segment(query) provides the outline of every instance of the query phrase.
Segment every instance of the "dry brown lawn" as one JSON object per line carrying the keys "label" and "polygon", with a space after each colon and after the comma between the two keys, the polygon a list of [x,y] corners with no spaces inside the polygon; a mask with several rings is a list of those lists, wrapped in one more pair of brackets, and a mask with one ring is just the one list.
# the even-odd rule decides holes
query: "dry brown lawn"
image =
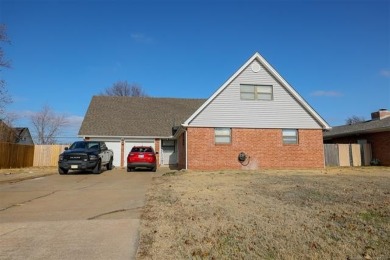
{"label": "dry brown lawn", "polygon": [[390,168],[379,167],[377,168],[334,168],[320,171],[306,170],[289,171],[285,170],[197,172],[170,172],[154,179],[152,187],[147,195],[147,203],[141,218],[140,244],[136,259],[390,259]]}

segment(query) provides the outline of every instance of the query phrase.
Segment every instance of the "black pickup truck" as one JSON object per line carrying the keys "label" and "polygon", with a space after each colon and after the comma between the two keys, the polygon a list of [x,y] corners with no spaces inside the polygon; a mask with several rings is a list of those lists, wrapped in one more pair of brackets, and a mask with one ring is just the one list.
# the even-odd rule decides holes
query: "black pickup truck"
{"label": "black pickup truck", "polygon": [[58,170],[60,174],[67,174],[69,170],[92,170],[92,172],[96,174],[100,174],[102,166],[106,166],[107,170],[111,170],[113,166],[113,151],[108,149],[105,142],[99,141],[77,141],[72,144],[69,148],[66,147],[64,152],[59,156],[58,166]]}

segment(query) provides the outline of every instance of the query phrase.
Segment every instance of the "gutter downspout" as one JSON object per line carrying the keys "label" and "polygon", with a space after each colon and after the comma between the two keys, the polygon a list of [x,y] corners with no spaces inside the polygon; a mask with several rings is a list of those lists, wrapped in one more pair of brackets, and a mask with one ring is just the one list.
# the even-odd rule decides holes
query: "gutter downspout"
{"label": "gutter downspout", "polygon": [[124,166],[124,154],[125,146],[125,142],[124,138],[121,138],[120,145],[121,143],[121,158],[120,167],[123,168]]}
{"label": "gutter downspout", "polygon": [[186,158],[185,156],[186,160],[185,158],[186,161],[185,164],[185,168],[187,171],[188,167],[188,141],[187,132],[187,128],[184,133],[185,135],[185,152]]}

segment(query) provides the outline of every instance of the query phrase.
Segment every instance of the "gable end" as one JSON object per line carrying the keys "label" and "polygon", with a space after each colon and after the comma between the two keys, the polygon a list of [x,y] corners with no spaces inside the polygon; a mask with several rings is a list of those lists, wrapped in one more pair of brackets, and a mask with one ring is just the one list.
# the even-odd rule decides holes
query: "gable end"
{"label": "gable end", "polygon": [[[308,104],[272,67],[260,54],[256,53],[227,81],[182,125],[186,126],[207,127],[226,127],[249,128],[291,128],[326,129],[331,128]],[[243,98],[247,93],[242,94],[243,90],[242,86],[252,86],[260,92],[272,90],[272,98],[267,97],[265,93],[262,98],[256,96],[253,100],[247,100]],[[266,89],[262,86],[268,86]]]}

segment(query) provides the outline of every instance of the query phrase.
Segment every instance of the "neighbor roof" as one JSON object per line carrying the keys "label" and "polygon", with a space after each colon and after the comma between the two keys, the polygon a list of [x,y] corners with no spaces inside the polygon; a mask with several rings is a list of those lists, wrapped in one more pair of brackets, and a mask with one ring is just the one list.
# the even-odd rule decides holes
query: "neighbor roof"
{"label": "neighbor roof", "polygon": [[333,127],[331,131],[324,132],[324,138],[325,140],[333,138],[359,134],[371,133],[387,131],[390,131],[390,117],[389,117],[379,120],[371,120],[363,122],[353,124],[349,125],[345,125]]}
{"label": "neighbor roof", "polygon": [[12,128],[14,129],[18,137],[21,137],[24,131],[29,132],[29,129],[25,127],[16,127]]}
{"label": "neighbor roof", "polygon": [[331,128],[328,124],[308,103],[297,93],[293,87],[289,85],[287,81],[283,79],[279,73],[258,53],[256,52],[244,65],[223,84],[203,105],[193,114],[186,120],[183,126],[188,126],[194,118],[200,114],[220,93],[233,82],[233,80],[241,74],[252,62],[256,60],[265,67],[268,71],[274,78],[280,82],[280,83],[296,100],[322,127],[324,129],[329,129]]}
{"label": "neighbor roof", "polygon": [[172,127],[180,125],[206,101],[206,99],[190,99],[168,98],[134,97],[104,96],[94,96],[91,101],[79,131],[79,136],[92,136],[139,137],[168,137],[172,136]]}
{"label": "neighbor roof", "polygon": [[9,127],[4,121],[0,119],[0,141],[11,142],[15,142],[17,137],[15,132],[13,128]]}

